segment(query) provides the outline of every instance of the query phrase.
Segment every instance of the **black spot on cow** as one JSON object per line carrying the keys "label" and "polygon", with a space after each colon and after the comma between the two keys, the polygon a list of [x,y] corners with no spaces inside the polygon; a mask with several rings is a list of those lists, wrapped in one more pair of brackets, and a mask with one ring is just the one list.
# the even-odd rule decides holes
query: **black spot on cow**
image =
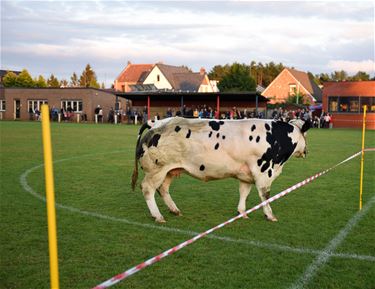
{"label": "black spot on cow", "polygon": [[260,136],[257,136],[256,140],[257,144],[260,140]]}
{"label": "black spot on cow", "polygon": [[261,172],[263,173],[264,172],[269,168],[270,164],[271,163],[267,162],[266,163],[265,162],[261,168]]}
{"label": "black spot on cow", "polygon": [[209,125],[213,130],[217,131],[221,128],[219,127],[224,124],[224,121],[211,121],[210,120]]}
{"label": "black spot on cow", "polygon": [[189,129],[187,134],[186,137],[186,138],[190,138],[191,134],[191,130]]}
{"label": "black spot on cow", "polygon": [[224,134],[222,137],[223,140],[226,138]]}
{"label": "black spot on cow", "polygon": [[220,137],[220,133],[217,133],[216,137],[219,138]]}
{"label": "black spot on cow", "polygon": [[178,132],[182,129],[181,128],[180,126],[176,126],[175,129],[176,132]]}
{"label": "black spot on cow", "polygon": [[271,179],[272,175],[272,170],[270,168],[268,171],[268,175]]}
{"label": "black spot on cow", "polygon": [[[258,166],[261,167],[261,171],[264,172],[269,168],[273,168],[275,164],[281,165],[286,162],[293,152],[297,144],[292,142],[292,139],[287,135],[293,131],[293,126],[284,122],[278,121],[276,122],[272,122],[272,129],[266,133],[266,141],[271,145],[267,150],[257,162]],[[267,173],[270,174],[270,172]]]}
{"label": "black spot on cow", "polygon": [[254,131],[256,129],[256,125],[254,123],[251,128],[251,131]]}
{"label": "black spot on cow", "polygon": [[253,136],[249,136],[249,140],[252,141],[253,140]]}
{"label": "black spot on cow", "polygon": [[142,146],[138,146],[140,147],[137,147],[136,152],[136,158],[138,159],[142,157],[143,157],[144,153],[144,150]]}
{"label": "black spot on cow", "polygon": [[215,146],[215,150],[217,150],[219,148],[219,144],[218,142]]}
{"label": "black spot on cow", "polygon": [[161,135],[160,134],[157,134],[153,135],[153,136],[148,143],[148,147],[154,146],[157,147],[159,139],[160,139]]}
{"label": "black spot on cow", "polygon": [[200,167],[200,171],[204,171],[205,170],[205,166],[202,164]]}
{"label": "black spot on cow", "polygon": [[268,125],[266,122],[265,127],[268,132],[270,129],[269,123]]}
{"label": "black spot on cow", "polygon": [[211,138],[213,132],[211,131],[209,134],[209,138]]}

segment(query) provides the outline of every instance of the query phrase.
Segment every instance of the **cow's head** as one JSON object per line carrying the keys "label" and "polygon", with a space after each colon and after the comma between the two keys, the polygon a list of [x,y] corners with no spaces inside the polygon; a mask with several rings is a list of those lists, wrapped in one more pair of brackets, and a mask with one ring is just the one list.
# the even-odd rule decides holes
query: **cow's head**
{"label": "cow's head", "polygon": [[295,120],[291,120],[290,123],[294,125],[298,131],[296,131],[296,135],[293,136],[296,138],[297,144],[295,149],[293,155],[297,157],[301,157],[305,158],[307,154],[306,131],[311,127],[311,123],[309,120],[305,121],[301,120],[302,119],[299,119]]}

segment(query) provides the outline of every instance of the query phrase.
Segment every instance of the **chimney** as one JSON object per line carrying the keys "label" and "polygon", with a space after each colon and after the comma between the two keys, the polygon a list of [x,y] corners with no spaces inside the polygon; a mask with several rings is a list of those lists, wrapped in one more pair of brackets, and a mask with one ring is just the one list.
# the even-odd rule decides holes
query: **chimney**
{"label": "chimney", "polygon": [[206,73],[206,71],[204,67],[201,67],[200,69],[200,73],[201,75],[205,75]]}
{"label": "chimney", "polygon": [[127,66],[128,66],[132,64],[130,60],[127,61]]}

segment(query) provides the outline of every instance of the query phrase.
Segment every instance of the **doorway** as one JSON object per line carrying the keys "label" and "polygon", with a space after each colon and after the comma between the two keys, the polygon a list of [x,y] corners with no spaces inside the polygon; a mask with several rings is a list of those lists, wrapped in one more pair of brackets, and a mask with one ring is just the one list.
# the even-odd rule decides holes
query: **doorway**
{"label": "doorway", "polygon": [[21,115],[21,104],[20,100],[14,100],[14,120],[16,120],[20,119]]}

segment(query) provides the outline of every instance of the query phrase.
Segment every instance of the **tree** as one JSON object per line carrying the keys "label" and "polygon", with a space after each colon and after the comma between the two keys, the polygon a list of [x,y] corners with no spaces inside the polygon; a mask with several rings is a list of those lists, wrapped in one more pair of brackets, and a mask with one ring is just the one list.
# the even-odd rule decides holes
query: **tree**
{"label": "tree", "polygon": [[103,81],[101,84],[101,89],[105,89],[105,85]]}
{"label": "tree", "polygon": [[327,74],[329,73],[322,73],[315,75],[315,79],[317,80],[320,85],[321,85],[325,82],[331,81],[331,79],[329,75]]}
{"label": "tree", "polygon": [[35,87],[41,88],[46,87],[47,87],[47,85],[46,81],[42,75],[38,75],[40,76],[36,79],[35,80]]}
{"label": "tree", "polygon": [[370,80],[370,75],[365,72],[361,71],[358,71],[356,74],[349,78],[350,80],[355,81],[365,81]]}
{"label": "tree", "polygon": [[224,76],[218,85],[220,91],[230,91],[234,92],[241,91],[255,91],[256,87],[255,81],[250,75],[250,67],[244,64],[234,63],[230,66],[230,69],[228,73],[224,75]]}
{"label": "tree", "polygon": [[60,79],[60,87],[65,87],[63,88],[68,87],[68,83],[69,84],[67,80],[66,79],[62,79],[61,81]]}
{"label": "tree", "polygon": [[79,86],[79,82],[77,74],[74,71],[73,74],[70,79],[70,86],[73,87],[77,87]]}
{"label": "tree", "polygon": [[342,70],[340,71],[335,71],[332,73],[331,74],[331,79],[334,81],[343,81],[348,80],[348,75],[346,71]]}
{"label": "tree", "polygon": [[14,72],[8,71],[3,78],[3,83],[4,87],[16,87],[17,81],[17,76]]}
{"label": "tree", "polygon": [[48,88],[49,87],[60,87],[60,84],[58,79],[52,74],[51,74],[47,81]]}
{"label": "tree", "polygon": [[211,79],[216,80],[220,82],[223,78],[230,70],[230,65],[228,64],[224,65],[226,66],[219,65],[215,65],[208,74],[209,79]]}
{"label": "tree", "polygon": [[92,69],[90,65],[91,64],[87,64],[84,71],[82,73],[79,80],[79,83],[81,87],[91,87],[98,88],[100,87],[97,81],[96,75],[94,71]]}
{"label": "tree", "polygon": [[17,75],[16,82],[16,86],[19,87],[34,87],[35,85],[35,84],[31,76],[27,70],[25,69],[24,68],[18,76]]}

